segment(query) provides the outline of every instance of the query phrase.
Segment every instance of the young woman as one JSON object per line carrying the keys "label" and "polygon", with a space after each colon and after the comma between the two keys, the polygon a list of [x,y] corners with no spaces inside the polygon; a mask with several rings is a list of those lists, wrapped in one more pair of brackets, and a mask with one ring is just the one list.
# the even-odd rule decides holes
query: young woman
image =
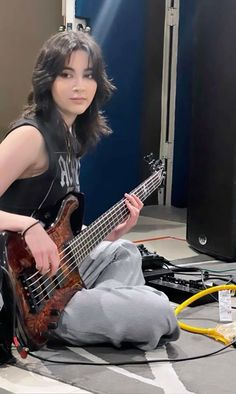
{"label": "young woman", "polygon": [[[29,96],[28,104],[20,118],[12,124],[6,137],[0,146],[0,231],[9,230],[22,233],[26,243],[34,258],[36,267],[41,275],[55,275],[59,266],[59,255],[57,247],[45,230],[42,222],[37,220],[42,212],[50,212],[53,206],[70,192],[79,192],[79,158],[104,135],[109,134],[110,130],[100,111],[103,104],[110,96],[114,88],[106,74],[100,49],[91,36],[82,32],[60,32],[49,39],[42,48],[37,59],[32,78],[32,92]],[[119,347],[126,341],[142,349],[150,350],[166,341],[177,340],[179,333],[177,322],[167,297],[162,293],[150,287],[145,286],[141,268],[141,255],[133,243],[119,239],[135,225],[143,204],[137,196],[125,194],[125,202],[129,211],[128,219],[117,226],[107,237],[82,263],[80,273],[87,288],[77,292],[67,304],[60,318],[58,327],[54,332],[54,336],[78,345],[109,342]]]}

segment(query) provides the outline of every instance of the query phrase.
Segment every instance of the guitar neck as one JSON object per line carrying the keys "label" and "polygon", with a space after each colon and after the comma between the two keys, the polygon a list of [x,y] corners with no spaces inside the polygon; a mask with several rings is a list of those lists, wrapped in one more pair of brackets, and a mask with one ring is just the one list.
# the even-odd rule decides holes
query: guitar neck
{"label": "guitar neck", "polygon": [[[107,211],[86,228],[69,243],[76,251],[78,261],[82,261],[101,241],[105,239],[108,234],[119,224],[125,220],[129,216],[129,211],[125,203],[125,199],[123,198],[119,201]],[[153,174],[143,182],[137,187],[130,192],[130,194],[134,194],[139,197],[142,202],[156,189],[161,185],[163,178],[163,169],[160,169]]]}

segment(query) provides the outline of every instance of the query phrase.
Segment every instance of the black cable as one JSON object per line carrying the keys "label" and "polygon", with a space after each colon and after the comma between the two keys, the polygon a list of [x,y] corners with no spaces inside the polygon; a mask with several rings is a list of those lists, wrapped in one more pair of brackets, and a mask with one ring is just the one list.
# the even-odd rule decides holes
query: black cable
{"label": "black cable", "polygon": [[[236,269],[235,268],[223,270],[217,271],[210,269],[200,267],[192,266],[184,267],[186,266],[180,266],[173,263],[169,261],[168,264],[169,265],[177,270],[176,271],[177,273],[180,269],[181,270],[184,272],[198,271],[211,272],[222,273],[230,271],[236,271]],[[206,263],[207,262],[202,262],[202,264]],[[225,275],[227,275],[226,273]]]}
{"label": "black cable", "polygon": [[189,266],[188,267],[180,266],[174,264],[170,262],[167,263],[168,267],[169,265],[174,268],[175,268],[175,272],[179,271],[180,270],[184,272],[186,271],[187,272],[196,272],[200,270],[200,268],[199,267]]}
{"label": "black cable", "polygon": [[[193,272],[189,272],[182,270],[184,271],[173,271],[170,269],[168,273],[165,274],[165,273],[162,275],[168,275],[169,273],[173,273],[177,275],[182,274],[184,274],[186,276],[199,276],[200,274],[201,273]],[[227,278],[227,276],[232,278],[232,275],[228,274],[225,274],[223,277],[222,274],[219,276],[218,277],[215,273],[214,276],[214,278],[217,279],[225,278],[224,281],[225,280],[229,280],[229,278],[227,279],[226,276]],[[212,277],[207,276],[206,280],[210,279]],[[232,281],[233,284],[236,284],[236,282],[234,282]],[[200,278],[199,281],[201,280]]]}
{"label": "black cable", "polygon": [[[170,262],[168,264],[170,265],[169,270],[170,268],[171,273],[177,274],[183,274],[186,276],[196,276],[198,271],[199,272],[206,277],[205,280],[210,280],[217,279],[228,282],[232,284],[236,285],[236,283],[232,278],[232,274],[227,274],[225,273],[223,277],[222,275],[225,271],[223,270],[219,272],[219,277],[214,271],[214,277],[209,277],[209,272],[212,272],[212,270],[204,268],[191,266],[192,267],[188,267],[178,266]],[[197,282],[202,282],[202,285],[205,286],[205,282],[201,279],[195,280]],[[171,267],[175,268],[172,272]],[[211,297],[217,300],[214,296]],[[231,308],[236,309],[235,306]],[[230,278],[225,278],[228,276]]]}
{"label": "black cable", "polygon": [[91,362],[93,363],[85,362],[75,362],[55,360],[51,360],[43,358],[44,357],[37,356],[33,353],[29,352],[28,354],[33,357],[42,361],[44,361],[58,364],[73,365],[80,365],[101,366],[112,366],[133,365],[146,364],[164,362],[173,362],[171,363],[187,361],[204,358],[209,357],[213,355],[215,355],[223,351],[232,346],[236,349],[236,338],[234,341],[227,345],[213,352],[197,356],[187,357],[189,358],[169,359],[156,359],[152,360],[134,361],[127,361],[112,363],[103,363]]}
{"label": "black cable", "polygon": [[[228,279],[230,278],[226,278],[222,276],[209,276],[208,278],[203,281],[205,282],[210,280],[214,280],[215,279],[224,281],[228,282],[232,284],[236,284],[236,282],[233,282],[235,281]],[[202,282],[202,279],[196,279],[195,282]],[[214,284],[215,286],[218,284]]]}

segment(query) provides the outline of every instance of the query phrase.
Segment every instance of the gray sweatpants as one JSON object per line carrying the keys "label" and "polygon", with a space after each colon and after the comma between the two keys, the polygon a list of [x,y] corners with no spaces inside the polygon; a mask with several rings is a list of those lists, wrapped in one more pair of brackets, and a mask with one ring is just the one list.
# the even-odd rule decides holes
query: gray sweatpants
{"label": "gray sweatpants", "polygon": [[55,332],[56,335],[74,345],[81,345],[105,343],[111,343],[118,347],[125,342],[129,342],[143,350],[151,350],[164,343],[178,339],[179,335],[179,330],[177,322],[167,296],[155,289],[145,285],[141,267],[141,256],[136,246],[128,241],[120,240],[115,242],[104,241],[84,260],[80,268],[80,273],[87,288],[76,293],[67,305],[60,319],[58,328]]}

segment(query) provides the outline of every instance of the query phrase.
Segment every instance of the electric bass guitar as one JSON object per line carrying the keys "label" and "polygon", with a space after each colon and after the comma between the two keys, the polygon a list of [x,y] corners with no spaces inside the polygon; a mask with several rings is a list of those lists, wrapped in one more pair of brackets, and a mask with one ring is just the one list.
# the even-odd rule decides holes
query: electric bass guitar
{"label": "electric bass guitar", "polygon": [[[25,242],[19,234],[14,232],[7,232],[1,233],[0,248],[2,252],[2,260],[10,275],[14,290],[16,302],[17,331],[22,343],[31,350],[40,349],[48,340],[53,330],[57,328],[58,321],[61,313],[73,295],[85,286],[80,276],[79,271],[80,264],[91,251],[120,223],[126,219],[129,213],[123,198],[91,224],[76,235],[72,231],[71,221],[75,221],[74,213],[78,212],[81,219],[82,195],[78,199],[75,195],[69,194],[56,209],[56,215],[51,225],[47,227],[46,231],[57,246],[60,254],[60,264],[55,276],[42,275],[36,270],[34,259]],[[155,190],[162,185],[165,176],[164,167],[161,161],[153,163],[154,173],[130,193],[136,195],[143,201]]]}

